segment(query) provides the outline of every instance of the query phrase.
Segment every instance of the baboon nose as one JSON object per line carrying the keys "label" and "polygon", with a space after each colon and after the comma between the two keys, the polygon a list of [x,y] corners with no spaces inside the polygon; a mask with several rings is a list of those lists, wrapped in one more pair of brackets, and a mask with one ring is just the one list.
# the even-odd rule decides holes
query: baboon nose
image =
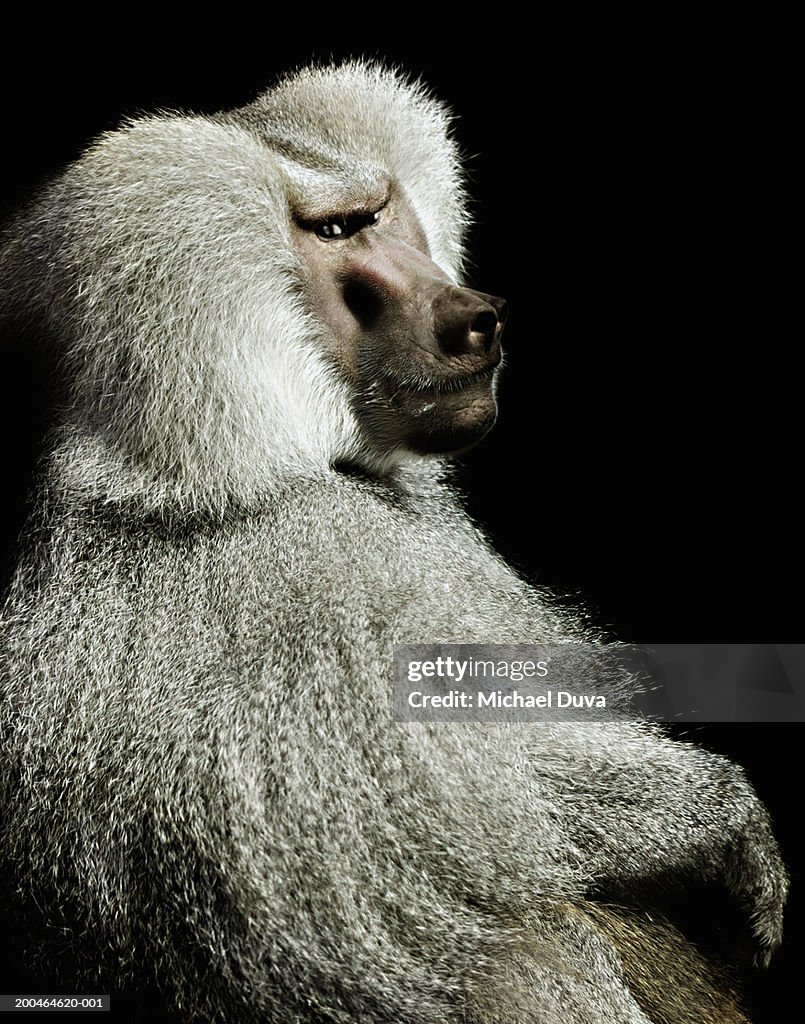
{"label": "baboon nose", "polygon": [[434,332],[442,352],[452,356],[467,355],[484,357],[484,361],[496,363],[500,358],[500,340],[507,314],[506,300],[467,289],[452,288],[434,301]]}
{"label": "baboon nose", "polygon": [[490,351],[496,342],[499,342],[507,318],[507,303],[504,299],[492,296],[482,296],[491,308],[481,310],[471,324],[468,338],[469,346],[468,351]]}

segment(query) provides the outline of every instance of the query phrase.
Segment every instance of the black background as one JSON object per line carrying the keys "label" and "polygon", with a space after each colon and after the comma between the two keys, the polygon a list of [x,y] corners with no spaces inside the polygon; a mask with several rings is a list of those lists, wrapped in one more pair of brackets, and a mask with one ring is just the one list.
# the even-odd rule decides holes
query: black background
{"label": "black background", "polygon": [[[12,203],[124,116],[157,108],[207,111],[242,104],[286,70],[314,58],[377,55],[423,77],[457,114],[456,133],[468,161],[475,225],[470,238],[471,284],[511,301],[498,427],[463,463],[460,479],[470,508],[506,556],[531,579],[558,590],[618,636],[638,642],[791,639],[801,619],[799,505],[792,482],[800,473],[798,380],[787,352],[793,333],[781,308],[791,274],[785,262],[789,142],[780,102],[789,89],[784,27],[690,21],[618,21],[575,14],[525,27],[488,12],[486,19],[456,23],[438,32],[412,12],[381,25],[306,26],[291,40],[269,22],[198,25],[191,36],[142,22],[113,29],[22,27],[7,36],[3,77],[4,205]],[[777,1021],[804,950],[798,867],[803,861],[803,842],[796,835],[803,725],[704,726],[688,733],[742,761],[769,807],[795,877],[786,945],[769,973],[758,980],[756,1022]]]}

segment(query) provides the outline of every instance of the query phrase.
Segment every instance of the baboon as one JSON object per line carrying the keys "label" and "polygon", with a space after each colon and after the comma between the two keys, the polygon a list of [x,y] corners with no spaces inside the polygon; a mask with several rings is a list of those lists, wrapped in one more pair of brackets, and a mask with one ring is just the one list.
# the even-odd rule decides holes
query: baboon
{"label": "baboon", "polygon": [[745,1021],[728,963],[676,908],[690,891],[724,891],[760,962],[779,944],[787,882],[767,815],[738,766],[643,723],[505,725],[399,723],[390,716],[390,663],[396,642],[605,643],[606,636],[507,567],[465,514],[449,480],[449,456],[477,442],[494,423],[505,302],[461,284],[466,212],[461,168],[446,110],[419,85],[378,64],[354,62],[299,71],[240,109],[213,116],[144,116],[99,139],[10,220],[0,248],[3,335],[34,354],[48,383],[48,423],[29,516],[4,605],[2,655],[2,873],[22,982],[55,978],[61,990],[124,993],[152,1020],[157,1005],[181,1021],[251,1024],[694,1024]]}

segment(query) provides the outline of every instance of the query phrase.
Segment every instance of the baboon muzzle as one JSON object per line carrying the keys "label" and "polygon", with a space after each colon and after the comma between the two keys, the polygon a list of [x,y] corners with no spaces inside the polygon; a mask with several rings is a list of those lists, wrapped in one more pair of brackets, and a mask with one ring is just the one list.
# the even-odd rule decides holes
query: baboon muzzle
{"label": "baboon muzzle", "polygon": [[400,240],[384,236],[379,232],[364,243],[360,251],[351,255],[344,278],[344,303],[368,333],[379,328],[379,335],[404,348],[413,341],[416,347],[434,356],[444,372],[479,373],[494,369],[501,360],[500,340],[506,320],[507,304],[504,299],[455,285],[438,265],[424,253]]}

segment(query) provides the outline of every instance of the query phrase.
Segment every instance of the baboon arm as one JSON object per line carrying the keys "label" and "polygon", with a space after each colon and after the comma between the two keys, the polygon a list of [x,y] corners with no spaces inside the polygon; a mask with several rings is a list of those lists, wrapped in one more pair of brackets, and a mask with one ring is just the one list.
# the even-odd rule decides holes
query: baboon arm
{"label": "baboon arm", "polygon": [[[658,730],[638,725],[607,725],[559,727],[550,752],[540,752],[540,772],[546,772],[546,762],[557,762],[555,773],[548,771],[567,819],[569,831],[589,866],[594,891],[608,895],[645,890],[658,883],[671,892],[692,881],[722,883],[748,917],[757,947],[757,960],[765,963],[781,940],[783,907],[789,883],[767,813],[740,767],[709,751],[668,738]],[[568,773],[567,763],[576,763],[576,771]]]}

